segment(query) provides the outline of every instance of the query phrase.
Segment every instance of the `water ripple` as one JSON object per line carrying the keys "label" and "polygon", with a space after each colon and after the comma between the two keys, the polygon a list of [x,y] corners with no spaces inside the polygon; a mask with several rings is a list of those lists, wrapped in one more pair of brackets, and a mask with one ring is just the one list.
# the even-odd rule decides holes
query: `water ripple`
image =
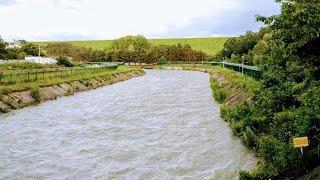
{"label": "water ripple", "polygon": [[40,105],[19,110],[0,116],[0,179],[127,179],[237,179],[239,170],[254,168],[257,162],[253,155],[245,149],[237,139],[233,137],[227,125],[220,117],[219,106],[212,98],[208,75],[203,73],[180,71],[162,71],[148,70],[146,76],[137,78],[127,81],[47,102]]}

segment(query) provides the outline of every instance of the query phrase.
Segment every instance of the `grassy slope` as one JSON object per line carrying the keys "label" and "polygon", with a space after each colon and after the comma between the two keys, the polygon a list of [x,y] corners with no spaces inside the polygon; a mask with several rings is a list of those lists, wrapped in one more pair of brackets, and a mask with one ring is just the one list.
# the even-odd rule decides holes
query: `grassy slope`
{"label": "grassy slope", "polygon": [[[180,43],[183,44],[188,44],[193,48],[196,50],[201,50],[209,54],[215,54],[221,50],[223,46],[223,45],[227,38],[225,37],[216,37],[212,38],[183,38],[163,39],[158,39],[150,40],[150,42],[155,44],[158,45],[171,45]],[[70,41],[75,45],[85,47],[89,47],[97,49],[102,49],[106,48],[110,44],[112,40],[94,40],[90,41]],[[46,45],[46,42],[39,42],[41,43],[37,43],[37,44]]]}
{"label": "grassy slope", "polygon": [[[250,148],[249,144],[250,142],[248,136],[252,135],[246,130],[244,131],[240,128],[243,123],[243,120],[236,121],[232,118],[237,115],[240,106],[241,107],[243,103],[252,103],[251,99],[255,90],[259,89],[261,83],[248,76],[242,76],[241,73],[228,69],[219,66],[199,65],[163,65],[161,66],[157,66],[161,69],[169,66],[178,67],[183,67],[183,69],[188,70],[205,72],[210,74],[210,82],[213,93],[214,98],[221,104],[221,117],[228,122],[231,129],[236,136],[240,138],[243,144]],[[259,163],[257,169],[252,172],[258,172],[259,168]]]}
{"label": "grassy slope", "polygon": [[97,72],[94,73],[90,72],[84,72],[80,74],[78,73],[64,77],[57,77],[41,79],[37,80],[38,81],[23,83],[25,82],[17,83],[10,85],[0,86],[0,95],[3,94],[13,92],[17,92],[22,91],[29,90],[35,87],[44,87],[52,85],[64,83],[74,81],[78,81],[91,79],[102,76],[111,76],[115,74],[121,73],[132,72],[138,72],[142,73],[142,70],[138,68],[121,66],[118,69],[114,70],[104,70]]}
{"label": "grassy slope", "polygon": [[259,88],[260,84],[259,82],[248,76],[242,76],[242,74],[236,71],[231,70],[220,66],[200,65],[176,64],[176,65],[162,65],[157,67],[161,69],[167,67],[181,67],[185,70],[200,71],[209,73],[211,77],[211,87],[213,90],[213,95],[216,100],[224,106],[229,107],[235,107],[236,105],[241,104],[245,102],[249,103],[253,94],[253,92]]}

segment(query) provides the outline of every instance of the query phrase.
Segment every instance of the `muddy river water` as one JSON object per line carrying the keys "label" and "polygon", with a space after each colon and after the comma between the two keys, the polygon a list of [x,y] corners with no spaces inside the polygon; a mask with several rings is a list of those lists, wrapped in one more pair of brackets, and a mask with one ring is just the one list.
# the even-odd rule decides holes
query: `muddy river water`
{"label": "muddy river water", "polygon": [[219,105],[212,97],[209,81],[209,75],[200,72],[147,70],[147,75],[123,82],[51,101],[35,106],[22,109],[0,116],[0,179],[238,179],[238,172],[242,169],[251,169],[256,166],[257,160],[252,153],[245,148],[237,138],[233,137],[228,125],[221,119]]}

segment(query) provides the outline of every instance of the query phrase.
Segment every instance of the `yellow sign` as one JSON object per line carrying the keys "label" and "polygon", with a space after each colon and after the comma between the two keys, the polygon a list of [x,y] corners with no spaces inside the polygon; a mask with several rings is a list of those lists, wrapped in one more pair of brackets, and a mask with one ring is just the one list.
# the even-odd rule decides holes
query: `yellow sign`
{"label": "yellow sign", "polygon": [[309,144],[308,137],[299,137],[297,138],[293,138],[293,142],[294,148],[305,147],[309,146]]}

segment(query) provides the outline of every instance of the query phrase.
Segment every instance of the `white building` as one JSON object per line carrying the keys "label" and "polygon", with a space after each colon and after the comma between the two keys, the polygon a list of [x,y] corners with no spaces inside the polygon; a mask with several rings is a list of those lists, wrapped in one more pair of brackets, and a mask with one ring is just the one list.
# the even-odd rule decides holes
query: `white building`
{"label": "white building", "polygon": [[30,56],[29,57],[25,57],[25,61],[28,62],[30,62],[42,64],[56,64],[57,62],[58,61],[52,58],[46,57]]}
{"label": "white building", "polygon": [[13,41],[15,42],[8,42],[8,44],[6,48],[9,49],[20,49],[22,47],[18,41]]}

